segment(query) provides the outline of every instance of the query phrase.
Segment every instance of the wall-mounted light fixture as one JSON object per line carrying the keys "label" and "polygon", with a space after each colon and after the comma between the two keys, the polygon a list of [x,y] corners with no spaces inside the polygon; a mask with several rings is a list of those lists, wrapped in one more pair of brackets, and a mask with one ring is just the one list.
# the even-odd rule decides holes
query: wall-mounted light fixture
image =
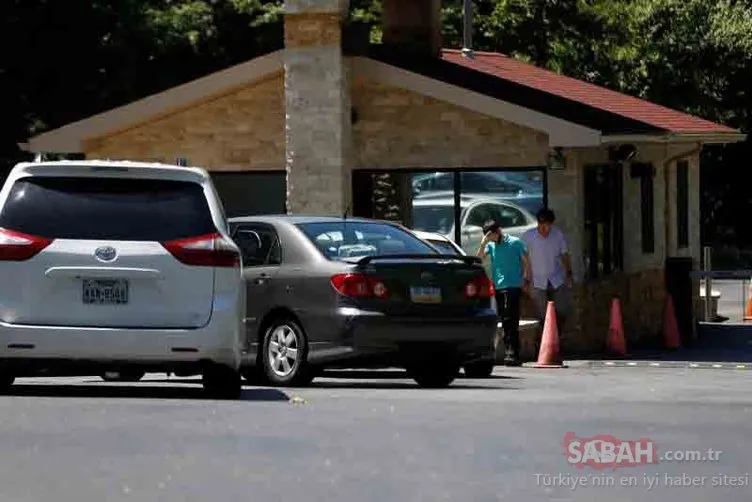
{"label": "wall-mounted light fixture", "polygon": [[609,161],[614,162],[627,163],[633,160],[637,153],[637,149],[634,145],[630,144],[626,144],[616,147],[609,147]]}
{"label": "wall-mounted light fixture", "polygon": [[548,168],[551,170],[561,170],[566,169],[566,159],[564,155],[561,147],[557,147],[549,152],[548,157]]}

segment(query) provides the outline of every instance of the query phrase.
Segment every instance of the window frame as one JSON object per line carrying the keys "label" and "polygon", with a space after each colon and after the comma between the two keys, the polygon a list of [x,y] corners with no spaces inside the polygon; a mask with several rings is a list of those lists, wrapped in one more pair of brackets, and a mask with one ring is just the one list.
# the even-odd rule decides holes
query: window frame
{"label": "window frame", "polygon": [[[237,223],[231,231],[231,237],[236,243],[240,249],[243,262],[243,268],[274,267],[280,266],[284,264],[284,250],[279,233],[273,225],[262,223]],[[245,254],[241,246],[235,240],[236,236],[239,231],[251,231],[256,233],[265,232],[269,233],[273,235],[272,245],[266,255],[263,263],[248,264],[245,259]],[[279,249],[279,258],[278,263],[273,263],[269,261],[275,246]]]}
{"label": "window frame", "polygon": [[676,163],[676,237],[677,249],[687,249],[690,245],[690,230],[689,226],[690,219],[689,215],[690,211],[689,197],[690,175],[690,165],[688,160],[683,160]]}

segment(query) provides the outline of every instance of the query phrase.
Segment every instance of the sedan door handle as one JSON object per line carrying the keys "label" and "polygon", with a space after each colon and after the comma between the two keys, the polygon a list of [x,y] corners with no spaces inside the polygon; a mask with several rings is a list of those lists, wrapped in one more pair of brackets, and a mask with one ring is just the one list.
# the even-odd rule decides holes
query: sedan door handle
{"label": "sedan door handle", "polygon": [[260,277],[253,280],[253,284],[258,285],[262,285],[266,283],[267,279],[268,278],[262,277]]}

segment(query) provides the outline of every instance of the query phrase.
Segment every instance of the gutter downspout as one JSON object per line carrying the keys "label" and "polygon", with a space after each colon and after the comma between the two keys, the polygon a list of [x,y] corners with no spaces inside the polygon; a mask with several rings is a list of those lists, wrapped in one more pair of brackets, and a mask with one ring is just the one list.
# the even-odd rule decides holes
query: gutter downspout
{"label": "gutter downspout", "polygon": [[690,150],[674,155],[664,160],[663,164],[664,178],[664,263],[669,256],[671,247],[670,228],[670,183],[669,168],[672,163],[690,156],[700,153],[705,145],[701,142],[698,142],[696,147],[694,147]]}

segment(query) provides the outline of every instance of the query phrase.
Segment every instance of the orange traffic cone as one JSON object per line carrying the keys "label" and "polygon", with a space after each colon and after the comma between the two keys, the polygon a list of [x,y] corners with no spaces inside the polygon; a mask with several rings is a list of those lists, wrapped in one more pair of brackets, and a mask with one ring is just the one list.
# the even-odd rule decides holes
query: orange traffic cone
{"label": "orange traffic cone", "polygon": [[614,298],[612,302],[610,326],[607,343],[608,351],[611,355],[618,357],[626,357],[626,344],[620,302],[618,298]]}
{"label": "orange traffic cone", "polygon": [[535,368],[562,368],[566,367],[561,360],[559,342],[559,337],[555,306],[553,301],[549,301],[547,305],[547,309],[542,337],[541,345],[537,362],[534,365]]}
{"label": "orange traffic cone", "polygon": [[673,302],[671,295],[667,295],[664,320],[664,339],[665,347],[669,349],[677,349],[681,347],[681,340]]}
{"label": "orange traffic cone", "polygon": [[745,322],[752,321],[752,283],[751,283],[748,289],[748,298],[746,305],[744,316],[744,320]]}

